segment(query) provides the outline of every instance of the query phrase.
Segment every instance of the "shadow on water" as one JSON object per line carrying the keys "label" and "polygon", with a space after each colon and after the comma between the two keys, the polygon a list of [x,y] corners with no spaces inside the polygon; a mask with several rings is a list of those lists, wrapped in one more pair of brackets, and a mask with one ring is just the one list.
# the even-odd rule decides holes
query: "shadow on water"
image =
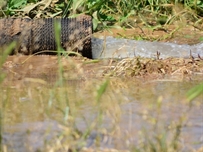
{"label": "shadow on water", "polygon": [[3,117],[1,120],[1,130],[3,128],[1,139],[3,151],[7,152],[50,151],[67,151],[74,147],[77,150],[88,151],[91,149],[116,149],[120,151],[150,151],[154,148],[158,151],[168,151],[172,150],[183,151],[190,151],[201,148],[203,144],[203,94],[191,102],[187,102],[186,95],[187,91],[194,86],[202,81],[202,76],[192,81],[176,79],[159,79],[152,80],[140,79],[133,77],[115,77],[107,78],[103,76],[104,72],[110,61],[101,61],[97,63],[88,63],[85,59],[81,59],[62,61],[64,68],[63,74],[64,82],[62,86],[56,86],[54,82],[58,79],[57,70],[57,58],[50,56],[39,56],[31,59],[24,64],[19,64],[27,58],[25,57],[9,57],[3,69],[4,72],[8,74],[1,87],[1,102],[5,102]]}

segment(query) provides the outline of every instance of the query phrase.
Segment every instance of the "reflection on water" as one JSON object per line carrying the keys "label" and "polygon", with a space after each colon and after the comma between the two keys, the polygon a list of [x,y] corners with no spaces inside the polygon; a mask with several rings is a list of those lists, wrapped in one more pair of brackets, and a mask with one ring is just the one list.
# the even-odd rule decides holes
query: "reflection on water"
{"label": "reflection on water", "polygon": [[[156,138],[165,136],[167,143],[174,140],[174,135],[180,134],[177,141],[181,146],[181,151],[189,151],[200,148],[203,144],[203,94],[190,104],[185,100],[186,93],[189,89],[200,82],[173,82],[161,81],[145,82],[133,79],[112,78],[106,91],[102,96],[99,102],[96,100],[97,90],[103,80],[93,79],[91,81],[83,81],[65,82],[63,87],[56,88],[31,82],[21,86],[17,89],[8,87],[4,87],[1,92],[2,102],[5,103],[3,108],[3,128],[2,132],[3,138],[3,145],[6,145],[9,151],[21,152],[26,151],[35,151],[43,148],[45,144],[55,142],[64,131],[67,133],[67,129],[71,129],[75,123],[77,129],[85,134],[89,127],[91,134],[86,138],[83,146],[90,147],[98,147],[130,150],[134,147],[141,148],[150,140],[155,141]],[[70,111],[68,119],[65,119],[65,110],[68,106]],[[97,135],[102,138],[100,143],[96,144]],[[77,138],[78,142],[82,138]],[[74,137],[70,140],[76,140]]]}
{"label": "reflection on water", "polygon": [[7,145],[7,151],[13,151],[22,152],[42,150],[46,143],[51,141],[52,139],[52,143],[55,137],[55,140],[59,134],[63,131],[62,129],[56,121],[46,121],[46,120],[42,122],[26,123],[17,124],[13,126],[4,126],[5,129],[10,131],[7,131],[3,132],[3,140],[2,144],[5,145]]}

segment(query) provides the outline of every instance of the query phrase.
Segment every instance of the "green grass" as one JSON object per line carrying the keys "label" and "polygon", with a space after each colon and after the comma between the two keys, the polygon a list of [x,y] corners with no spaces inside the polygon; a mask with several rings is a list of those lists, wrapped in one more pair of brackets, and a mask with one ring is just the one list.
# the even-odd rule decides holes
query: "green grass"
{"label": "green grass", "polygon": [[[2,52],[4,53],[0,54],[0,71],[2,69],[3,65],[5,62],[8,56],[12,51],[15,47],[16,46],[16,42],[12,42],[7,48],[1,48],[6,50]],[[5,76],[1,71],[0,76],[0,84],[1,84],[5,77]]]}
{"label": "green grass", "polygon": [[187,94],[187,97],[190,102],[192,101],[197,97],[203,94],[203,83],[200,83],[200,84],[190,89]]}
{"label": "green grass", "polygon": [[[146,26],[155,26],[159,24],[170,24],[178,20],[182,21],[185,20],[195,22],[199,22],[203,14],[203,2],[200,0],[171,1],[167,0],[137,0],[139,1],[133,0],[114,0],[107,1],[103,0],[68,0],[67,3],[63,1],[58,1],[55,3],[52,2],[47,5],[47,1],[43,0],[42,1],[34,0],[8,0],[6,7],[4,6],[3,12],[7,16],[22,16],[27,15],[33,18],[38,15],[41,17],[53,17],[58,16],[63,17],[72,16],[76,16],[77,14],[84,13],[92,16],[93,18],[94,29],[97,30],[113,26],[130,27],[136,26],[137,22],[139,20],[145,24]],[[151,22],[156,22],[156,24],[152,25]]]}
{"label": "green grass", "polygon": [[[14,42],[10,44],[2,54],[0,54],[0,89],[1,87],[1,83],[3,82],[6,76],[2,71],[3,65],[5,62],[8,56],[15,47],[16,45],[16,43]],[[6,101],[1,101],[0,116],[0,151],[2,151],[2,139],[3,125],[3,121],[2,121],[4,117],[4,116]],[[2,95],[3,94],[2,89],[1,89],[0,94]]]}

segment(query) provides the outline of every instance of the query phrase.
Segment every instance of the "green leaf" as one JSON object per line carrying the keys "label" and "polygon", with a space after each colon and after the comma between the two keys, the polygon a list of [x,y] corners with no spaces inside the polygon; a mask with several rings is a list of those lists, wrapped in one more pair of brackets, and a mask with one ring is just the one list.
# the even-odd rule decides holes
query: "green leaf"
{"label": "green leaf", "polygon": [[93,30],[94,30],[98,27],[98,23],[99,23],[98,19],[93,18],[92,23],[93,21]]}
{"label": "green leaf", "polygon": [[[7,58],[7,57],[12,51],[15,47],[16,46],[16,42],[14,40],[6,49],[0,57],[0,69],[1,69]],[[0,73],[0,85],[6,76],[4,73]]]}
{"label": "green leaf", "polygon": [[67,106],[65,107],[64,116],[64,122],[67,122],[69,115],[69,107]]}
{"label": "green leaf", "polygon": [[74,13],[76,13],[76,10],[81,6],[84,4],[84,0],[73,0],[72,8]]}
{"label": "green leaf", "polygon": [[44,5],[43,10],[44,10],[51,4],[51,0],[43,0],[35,4],[32,4],[28,5],[22,9],[20,10],[27,13],[28,13],[32,10],[39,5]]}
{"label": "green leaf", "polygon": [[188,100],[190,101],[196,98],[197,97],[201,94],[203,94],[203,83],[200,84],[194,87],[188,91],[187,96]]}
{"label": "green leaf", "polygon": [[16,9],[22,6],[23,5],[27,4],[27,0],[10,0],[8,4],[8,7],[11,9]]}
{"label": "green leaf", "polygon": [[97,98],[96,96],[97,102],[99,102],[102,96],[105,92],[107,88],[109,83],[109,79],[108,79],[104,81],[100,86],[97,91]]}
{"label": "green leaf", "polygon": [[200,37],[199,40],[202,41],[203,41],[203,37]]}
{"label": "green leaf", "polygon": [[8,55],[11,54],[12,50],[15,48],[16,44],[16,43],[14,40],[12,43],[8,45],[8,46],[1,56],[0,57],[0,69],[6,60]]}

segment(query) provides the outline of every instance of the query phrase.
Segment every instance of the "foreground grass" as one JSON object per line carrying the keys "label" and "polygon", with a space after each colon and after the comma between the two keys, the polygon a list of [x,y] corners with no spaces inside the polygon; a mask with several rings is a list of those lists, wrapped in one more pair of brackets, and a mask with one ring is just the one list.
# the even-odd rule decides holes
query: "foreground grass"
{"label": "foreground grass", "polygon": [[[182,151],[185,145],[183,144],[182,129],[186,124],[188,118],[191,114],[189,111],[201,104],[201,97],[192,104],[184,99],[184,93],[180,94],[174,88],[178,86],[176,83],[168,83],[170,87],[165,90],[168,94],[172,94],[177,97],[177,100],[173,100],[162,92],[160,96],[155,96],[153,90],[153,84],[144,84],[139,81],[115,78],[113,79],[103,78],[99,80],[83,81],[63,80],[63,86],[47,85],[51,82],[41,84],[35,78],[20,81],[11,87],[1,86],[3,92],[1,100],[4,101],[2,124],[4,128],[2,134],[8,130],[7,126],[14,126],[19,123],[24,124],[30,122],[34,124],[39,121],[53,120],[57,122],[61,129],[58,135],[52,138],[54,139],[48,142],[42,147],[42,151],[52,151],[74,149],[85,147],[88,139],[92,132],[96,131],[98,135],[95,139],[94,147],[100,149],[100,138],[99,134],[105,135],[109,138],[113,138],[114,142],[114,149],[118,149],[123,146],[129,151],[142,152],[146,151],[150,152],[154,151],[158,152],[165,151]],[[31,126],[27,128],[22,125],[24,131],[18,131],[19,133],[27,135],[34,132]],[[44,124],[47,129],[44,134],[45,141],[46,133],[50,131],[50,127]],[[185,84],[184,90],[190,89],[190,85]],[[121,125],[129,124],[124,129]],[[18,141],[23,141],[23,135]],[[178,110],[178,113],[169,112]],[[166,102],[163,100],[169,100],[172,102]],[[136,116],[140,120],[134,119]],[[140,129],[135,126],[141,126]],[[181,109],[175,107],[181,107]],[[57,131],[52,131],[56,133]]]}
{"label": "foreground grass", "polygon": [[[115,140],[114,147],[107,150],[112,151],[119,150],[125,147],[126,151],[144,152],[181,151],[186,147],[180,140],[185,139],[181,135],[183,134],[182,130],[187,123],[186,123],[192,109],[197,107],[202,104],[200,98],[195,102],[191,101],[203,92],[198,90],[203,86],[199,86],[193,91],[189,93],[189,103],[184,94],[175,94],[179,91],[173,89],[170,82],[171,91],[167,90],[167,94],[174,94],[178,96],[177,101],[166,103],[168,96],[164,96],[164,92],[159,96],[154,96],[153,88],[148,84],[144,85],[142,81],[132,79],[136,74],[140,74],[146,72],[147,68],[153,72],[157,71],[174,72],[164,68],[164,65],[170,61],[174,63],[174,60],[170,59],[166,63],[161,60],[139,59],[141,58],[131,59],[125,59],[121,61],[115,66],[113,79],[109,77],[100,77],[100,79],[78,79],[79,75],[73,76],[77,70],[82,76],[86,75],[85,70],[69,57],[57,55],[57,70],[53,71],[57,77],[55,81],[49,82],[49,79],[37,78],[31,78],[23,77],[19,80],[14,79],[13,81],[2,77],[1,92],[2,107],[1,116],[1,129],[2,141],[6,130],[6,125],[12,126],[19,123],[33,122],[34,124],[39,121],[52,120],[56,121],[61,130],[50,142],[45,139],[43,147],[41,147],[41,151],[67,151],[71,149],[73,151],[88,151],[92,150],[99,151],[104,151],[100,147],[104,141],[101,137],[104,135],[108,138]],[[171,113],[169,120],[165,119],[166,115],[165,109],[174,110],[173,107],[183,106],[182,111],[178,111],[179,115],[174,117]],[[92,139],[93,147],[86,147],[88,139],[95,130],[99,134]],[[124,106],[136,102],[140,108],[128,106],[128,110],[123,110]],[[27,136],[34,131],[28,127],[21,133]],[[193,65],[198,65],[202,63],[194,60],[187,63],[193,62],[190,69],[194,69]],[[118,78],[122,73],[129,74],[127,79]],[[9,146],[5,144],[2,147],[5,152],[9,151]],[[44,137],[46,137],[46,133],[52,132],[47,124]],[[129,123],[129,128],[122,128],[121,124]],[[139,115],[140,120],[134,122],[132,118]],[[6,59],[7,53],[2,57],[2,66]],[[68,70],[66,65],[70,65],[74,71]],[[58,48],[61,52],[60,41],[57,41]],[[138,129],[131,126],[136,125],[134,124],[142,126]],[[123,116],[127,117],[126,121],[122,121]],[[60,29],[55,28],[57,34]],[[18,141],[23,141],[21,136]],[[187,85],[185,90],[190,89]],[[91,62],[88,64],[97,64]],[[11,85],[5,85],[6,83]]]}
{"label": "foreground grass", "polygon": [[[55,63],[57,63],[57,70],[47,73],[48,79],[40,76],[32,78],[31,75],[23,77],[19,80],[14,78],[4,77],[1,85],[2,115],[1,123],[2,135],[7,131],[6,125],[12,126],[19,123],[23,124],[29,122],[35,123],[39,121],[54,120],[62,128],[58,134],[52,140],[47,142],[46,138],[46,134],[50,132],[50,127],[44,124],[46,129],[44,137],[45,143],[41,151],[66,151],[71,149],[73,151],[88,151],[92,150],[99,151],[103,141],[100,135],[104,135],[108,138],[115,140],[114,147],[107,150],[112,151],[119,150],[123,146],[128,151],[143,152],[145,151],[150,152],[154,151],[159,152],[182,151],[185,146],[181,141],[183,139],[181,131],[185,126],[191,110],[201,104],[201,98],[194,102],[191,101],[199,94],[201,96],[201,92],[197,94],[192,94],[189,98],[189,103],[185,98],[185,93],[178,94],[179,89],[176,90],[177,85],[171,86],[174,83],[169,83],[169,90],[165,90],[159,96],[155,96],[153,87],[148,83],[144,83],[140,80],[135,80],[134,75],[130,74],[127,79],[118,78],[123,73],[128,74],[130,70],[133,74],[137,74],[146,72],[147,66],[152,73],[158,71],[165,71],[159,69],[159,65],[164,69],[164,65],[170,61],[174,63],[174,60],[170,59],[165,63],[161,60],[152,60],[150,63],[150,59],[126,59],[122,60],[115,66],[114,77],[92,77],[88,79],[87,70],[94,70],[90,67],[89,69],[83,69],[81,62],[77,63],[70,57],[62,56],[58,55]],[[166,120],[167,111],[163,109],[173,110],[181,105],[182,107],[178,116],[171,114]],[[86,147],[88,139],[95,130],[99,134],[92,139],[93,147]],[[34,131],[29,127],[25,127],[23,132],[19,133],[27,136]],[[174,96],[178,96],[177,101],[163,94],[171,94]],[[84,61],[84,65],[92,64],[97,67],[97,63]],[[5,144],[3,147],[5,152],[9,151],[9,147]],[[128,128],[124,128],[119,124],[129,124]],[[135,116],[140,117],[139,121],[133,121]],[[50,76],[55,74],[56,78],[52,81]],[[200,62],[195,61],[192,65],[199,65]],[[186,85],[183,90],[189,90],[190,87]],[[133,102],[138,105],[135,107],[130,107]],[[141,126],[138,130],[134,125],[140,125]],[[58,41],[58,50],[60,50],[60,41]],[[125,121],[121,121],[123,116],[125,116]],[[18,141],[23,141],[21,136]],[[33,76],[37,71],[33,70]],[[163,100],[170,100],[171,102],[166,102]],[[32,59],[30,57],[25,63]],[[127,109],[123,109],[128,104]],[[55,61],[51,60],[49,63]],[[41,69],[43,72],[43,65]],[[184,65],[186,62],[182,62]],[[117,68],[123,68],[122,70]]]}
{"label": "foreground grass", "polygon": [[[122,91],[122,87],[130,90],[134,90],[138,83],[132,84],[132,80],[124,81],[120,79],[111,80],[108,76],[95,81],[84,82],[80,81],[72,84],[68,83],[74,79],[65,78],[65,73],[62,64],[62,57],[58,54],[58,67],[56,83],[50,86],[47,81],[40,81],[37,79],[29,79],[23,80],[24,84],[9,86],[8,87],[1,85],[1,97],[2,102],[1,113],[1,130],[5,123],[11,125],[28,121],[36,121],[49,119],[57,121],[60,125],[64,127],[63,132],[52,142],[44,146],[41,151],[57,151],[59,150],[66,151],[70,149],[77,151],[84,146],[92,131],[96,130],[99,133],[106,134],[115,138],[123,138],[122,142],[117,143],[127,146],[129,151],[142,152],[160,152],[181,151],[184,145],[180,141],[181,129],[184,125],[188,116],[188,112],[191,108],[191,101],[196,97],[202,93],[202,84],[188,94],[190,102],[182,101],[187,110],[181,114],[178,118],[170,121],[159,118],[165,113],[162,111],[163,103],[163,96],[155,97],[152,98],[151,90],[144,90],[140,87],[125,96]],[[19,1],[9,0],[6,7],[3,15],[16,16],[28,14],[32,18],[37,16],[44,17],[66,16],[69,14],[73,16],[79,13],[85,13],[93,16],[95,30],[106,28],[112,26],[131,27],[136,26],[137,20],[150,27],[160,24],[169,24],[177,20],[182,21],[194,20],[198,23],[202,10],[202,5],[201,1],[185,1],[185,3],[173,3],[166,1],[156,2],[158,1],[131,1],[127,4],[126,1],[105,1],[101,0],[97,1],[68,1],[68,3],[57,1],[44,6],[45,2],[20,0]],[[119,125],[122,114],[127,111],[122,111],[122,104],[126,104],[133,101],[125,99],[132,96],[135,100],[140,100],[140,96],[144,99],[139,104],[140,109],[136,109],[138,115],[140,115],[142,120],[137,123],[146,122],[153,126],[149,132],[147,126],[142,126],[141,130],[136,131],[136,135],[139,135],[137,146],[128,140],[134,136],[127,137],[128,133],[125,138],[119,136],[123,131]],[[146,64],[134,59],[129,61],[124,60],[120,62],[114,70],[114,76],[119,76],[122,72],[134,76],[143,72],[144,68],[138,69]],[[162,72],[167,70],[155,63],[154,67]],[[1,68],[6,59],[7,50],[1,59]],[[81,122],[85,123],[85,129],[81,131],[78,126]],[[59,38],[56,34],[58,47],[58,51],[61,51]],[[96,140],[96,147],[100,147],[99,136]],[[1,73],[1,84],[5,79],[5,75]],[[107,130],[104,123],[108,119],[109,127]],[[133,110],[130,108],[128,116],[133,116]],[[24,120],[23,113],[27,116],[29,120]],[[141,92],[140,95],[131,95],[136,92]],[[93,118],[86,116],[88,111]],[[73,63],[75,68],[79,65]],[[149,13],[152,20],[148,19]],[[0,131],[3,135],[4,128]],[[56,33],[59,33],[55,27]],[[170,105],[172,109],[174,105]],[[168,126],[164,126],[167,122]],[[33,6],[28,8],[28,5]],[[144,93],[145,97],[141,96]],[[181,103],[174,103],[178,105]],[[125,63],[125,65],[120,64]]]}

